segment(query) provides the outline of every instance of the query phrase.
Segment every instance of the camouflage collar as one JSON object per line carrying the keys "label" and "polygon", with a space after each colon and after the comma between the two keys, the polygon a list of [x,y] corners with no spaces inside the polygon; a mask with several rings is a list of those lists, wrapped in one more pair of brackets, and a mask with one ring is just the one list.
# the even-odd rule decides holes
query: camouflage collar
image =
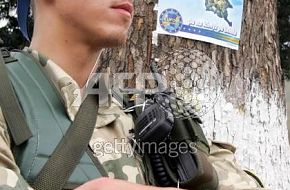
{"label": "camouflage collar", "polygon": [[[73,121],[81,103],[85,98],[88,93],[97,92],[93,88],[97,85],[91,85],[99,82],[99,90],[103,93],[99,94],[100,98],[100,107],[107,108],[111,106],[112,97],[108,86],[109,82],[106,78],[107,75],[97,75],[94,77],[89,77],[87,84],[82,88],[80,88],[76,81],[67,73],[59,66],[53,61],[37,51],[26,47],[22,50],[32,55],[44,68],[46,74],[52,82],[62,97],[69,117]],[[95,73],[93,70],[91,75]]]}

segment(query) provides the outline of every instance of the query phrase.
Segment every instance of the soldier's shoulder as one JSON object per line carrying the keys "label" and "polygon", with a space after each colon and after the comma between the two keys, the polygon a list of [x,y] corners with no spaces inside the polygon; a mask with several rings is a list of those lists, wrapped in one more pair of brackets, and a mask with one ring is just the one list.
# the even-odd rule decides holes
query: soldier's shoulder
{"label": "soldier's shoulder", "polygon": [[225,142],[216,140],[212,140],[208,139],[209,147],[210,145],[211,153],[212,153],[221,149],[224,149],[229,151],[233,153],[237,152],[236,151],[236,147],[232,144]]}
{"label": "soldier's shoulder", "polygon": [[12,189],[10,188],[17,189],[28,190],[32,190],[32,189],[22,177],[17,173],[7,168],[1,167],[0,165],[0,189]]}
{"label": "soldier's shoulder", "polygon": [[264,189],[261,180],[253,173],[247,170],[245,171],[243,166],[239,165],[236,161],[235,153],[236,147],[229,143],[218,141],[208,140],[210,148],[210,153],[209,160],[213,165],[218,174],[219,180],[219,189],[221,190],[234,189],[232,190],[239,189],[246,189],[253,190]]}

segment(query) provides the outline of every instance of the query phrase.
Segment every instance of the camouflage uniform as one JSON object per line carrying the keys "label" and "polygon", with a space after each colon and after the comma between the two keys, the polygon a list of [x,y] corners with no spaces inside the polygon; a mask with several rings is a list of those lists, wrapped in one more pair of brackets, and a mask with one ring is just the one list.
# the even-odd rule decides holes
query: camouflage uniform
{"label": "camouflage uniform", "polygon": [[[144,179],[141,164],[138,158],[132,154],[132,150],[128,143],[128,138],[130,135],[128,131],[134,127],[133,121],[130,115],[125,114],[121,108],[121,106],[113,97],[108,105],[102,105],[102,100],[100,107],[97,121],[92,138],[89,144],[97,157],[103,165],[110,178],[121,179],[135,183],[144,184],[146,183]],[[220,181],[220,190],[247,189],[252,190],[257,189],[261,189],[256,181],[244,172],[236,165],[233,152],[229,151],[234,147],[225,144],[209,141],[211,149],[210,161],[212,162],[218,173]],[[56,64],[52,61],[39,54],[35,51],[24,49],[33,55],[36,59],[46,63],[44,69],[62,96],[66,106],[68,117],[73,121],[79,107],[75,102],[82,100],[82,92],[75,81]],[[17,166],[10,148],[11,140],[8,133],[6,124],[0,109],[0,189],[17,189],[22,190],[31,189],[24,179],[23,179]]]}

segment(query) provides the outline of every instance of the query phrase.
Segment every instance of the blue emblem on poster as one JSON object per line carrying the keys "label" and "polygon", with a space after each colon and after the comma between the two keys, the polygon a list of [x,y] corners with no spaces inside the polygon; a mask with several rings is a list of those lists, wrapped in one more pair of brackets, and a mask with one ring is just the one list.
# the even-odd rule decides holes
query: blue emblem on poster
{"label": "blue emblem on poster", "polygon": [[163,11],[160,16],[159,21],[162,28],[163,29],[168,32],[171,33],[176,33],[181,30],[182,26],[183,26],[183,22],[181,14],[175,9],[170,8]]}
{"label": "blue emblem on poster", "polygon": [[156,26],[156,33],[159,34],[169,35],[187,38],[189,39],[198,40],[215,44],[233,49],[238,50],[240,41],[240,37],[242,21],[243,9],[244,0],[201,0],[197,1],[191,0],[158,0],[158,4],[156,7],[158,11],[158,22]]}

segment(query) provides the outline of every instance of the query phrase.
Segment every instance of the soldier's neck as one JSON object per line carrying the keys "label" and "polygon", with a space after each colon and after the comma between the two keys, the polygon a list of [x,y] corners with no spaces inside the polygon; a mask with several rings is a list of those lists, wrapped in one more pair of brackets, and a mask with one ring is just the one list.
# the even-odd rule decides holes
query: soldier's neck
{"label": "soldier's neck", "polygon": [[64,36],[54,37],[53,38],[48,36],[43,35],[41,36],[34,36],[31,43],[30,48],[34,49],[38,51],[52,60],[57,64],[73,78],[78,84],[82,88],[86,84],[87,80],[93,69],[97,63],[97,60],[102,50],[101,48],[92,48],[85,44],[69,39]]}

